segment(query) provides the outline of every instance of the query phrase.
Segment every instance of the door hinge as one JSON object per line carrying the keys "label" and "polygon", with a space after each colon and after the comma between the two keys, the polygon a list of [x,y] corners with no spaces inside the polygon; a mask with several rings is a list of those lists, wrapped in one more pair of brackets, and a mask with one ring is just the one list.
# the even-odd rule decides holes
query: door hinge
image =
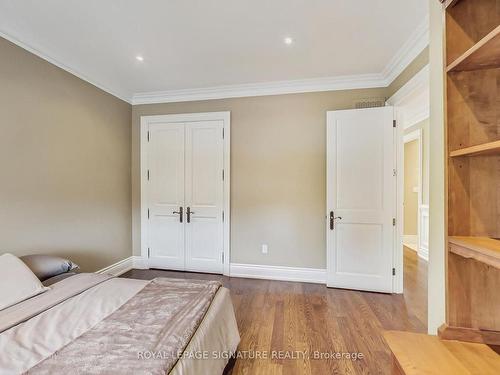
{"label": "door hinge", "polygon": [[396,120],[393,120],[393,128],[396,128],[397,124]]}
{"label": "door hinge", "polygon": [[394,217],[392,221],[393,222],[393,226],[397,225],[396,224],[396,220]]}
{"label": "door hinge", "polygon": [[221,254],[222,260],[223,265],[225,260],[224,253],[225,252],[222,252]]}
{"label": "door hinge", "polygon": [[222,180],[224,181],[225,176],[224,169],[222,171]]}
{"label": "door hinge", "polygon": [[396,269],[394,268],[392,268],[392,275],[395,276],[396,274]]}
{"label": "door hinge", "polygon": [[397,170],[395,169],[393,169],[393,176],[397,176]]}
{"label": "door hinge", "polygon": [[225,218],[224,211],[222,211],[222,220],[224,223]]}
{"label": "door hinge", "polygon": [[149,220],[150,217],[150,210],[148,207],[147,216]]}
{"label": "door hinge", "polygon": [[147,134],[147,140],[149,143],[150,139],[150,131],[148,131]]}
{"label": "door hinge", "polygon": [[150,171],[148,168],[147,173],[147,179],[149,182],[150,178]]}
{"label": "door hinge", "polygon": [[222,132],[222,137],[224,140],[225,134],[225,130],[223,127]]}
{"label": "door hinge", "polygon": [[148,258],[150,258],[150,249],[148,246]]}

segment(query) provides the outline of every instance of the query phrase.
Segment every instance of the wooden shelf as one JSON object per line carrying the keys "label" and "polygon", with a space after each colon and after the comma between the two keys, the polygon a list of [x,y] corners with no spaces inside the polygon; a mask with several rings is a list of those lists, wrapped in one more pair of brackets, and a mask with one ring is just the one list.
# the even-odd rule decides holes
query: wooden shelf
{"label": "wooden shelf", "polygon": [[399,374],[410,375],[434,374],[445,375],[484,375],[497,374],[500,367],[500,356],[489,347],[483,344],[468,343],[457,341],[441,340],[435,336],[416,333],[396,331],[386,331],[383,335],[391,350]]}
{"label": "wooden shelf", "polygon": [[450,152],[450,157],[469,156],[493,155],[500,155],[500,141],[494,141],[486,143],[465,148],[453,151]]}
{"label": "wooden shelf", "polygon": [[473,237],[451,236],[449,239],[449,251],[465,258],[471,258],[481,262],[500,269],[500,240],[493,239],[485,237]]}
{"label": "wooden shelf", "polygon": [[447,72],[460,71],[468,71],[500,67],[500,26],[497,27],[449,65],[447,68]]}

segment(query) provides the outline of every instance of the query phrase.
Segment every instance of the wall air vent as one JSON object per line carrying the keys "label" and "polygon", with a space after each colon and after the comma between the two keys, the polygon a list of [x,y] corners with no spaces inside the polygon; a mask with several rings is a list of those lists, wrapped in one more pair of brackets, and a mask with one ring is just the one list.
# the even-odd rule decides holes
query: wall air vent
{"label": "wall air vent", "polygon": [[355,101],[354,106],[355,109],[372,108],[377,107],[381,107],[385,106],[385,98],[366,98]]}

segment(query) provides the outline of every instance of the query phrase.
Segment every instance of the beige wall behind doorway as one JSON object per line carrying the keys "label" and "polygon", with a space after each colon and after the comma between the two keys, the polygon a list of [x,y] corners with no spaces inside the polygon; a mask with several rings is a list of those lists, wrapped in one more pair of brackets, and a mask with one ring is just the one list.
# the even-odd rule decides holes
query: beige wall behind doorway
{"label": "beige wall behind doorway", "polygon": [[418,191],[414,191],[419,188],[419,140],[414,140],[409,142],[405,143],[404,148],[404,229],[403,234],[407,236],[412,235],[416,236],[418,231],[418,211],[419,207],[418,196]]}
{"label": "beige wall behind doorway", "polygon": [[[325,269],[326,263],[325,227],[326,193],[326,111],[354,108],[355,102],[363,98],[385,97],[386,89],[382,88],[241,98],[179,103],[143,105],[133,106],[132,121],[133,246],[135,255],[140,255],[140,221],[139,126],[140,116],[181,113],[231,111],[231,263],[240,263]],[[268,244],[269,254],[261,254],[261,244]]]}

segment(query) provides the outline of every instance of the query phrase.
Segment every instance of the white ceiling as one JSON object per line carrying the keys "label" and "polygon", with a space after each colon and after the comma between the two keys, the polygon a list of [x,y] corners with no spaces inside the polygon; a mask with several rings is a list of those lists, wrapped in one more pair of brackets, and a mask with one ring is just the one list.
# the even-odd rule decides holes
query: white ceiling
{"label": "white ceiling", "polygon": [[[0,35],[5,37],[106,90],[129,101],[137,94],[160,91],[175,92],[182,90],[279,81],[304,80],[308,83],[320,82],[326,77],[348,76],[359,81],[379,79],[385,84],[407,63],[403,55],[422,48],[421,39],[427,14],[427,0],[146,0],[0,0]],[[289,47],[282,42],[285,36],[293,37],[294,43]],[[136,55],[144,56],[144,62],[136,61]]]}

